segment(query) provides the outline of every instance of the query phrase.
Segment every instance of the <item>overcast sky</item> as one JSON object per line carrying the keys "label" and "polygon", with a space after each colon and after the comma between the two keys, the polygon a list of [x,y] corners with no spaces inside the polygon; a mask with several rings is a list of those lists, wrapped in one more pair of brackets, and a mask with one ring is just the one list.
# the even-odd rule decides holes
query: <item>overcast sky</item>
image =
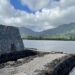
{"label": "overcast sky", "polygon": [[24,26],[32,29],[36,31],[43,30],[51,28],[54,28],[60,25],[71,23],[75,23],[75,0],[0,0],[0,24],[8,25],[13,26],[22,26],[22,27]]}

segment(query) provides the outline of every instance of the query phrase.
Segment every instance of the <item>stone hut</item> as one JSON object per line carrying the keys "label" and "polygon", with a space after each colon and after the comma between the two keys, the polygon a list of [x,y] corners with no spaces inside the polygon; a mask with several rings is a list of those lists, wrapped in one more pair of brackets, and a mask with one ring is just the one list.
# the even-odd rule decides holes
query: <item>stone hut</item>
{"label": "stone hut", "polygon": [[23,42],[20,35],[19,31],[17,27],[8,26],[0,25],[0,54],[4,53],[8,53],[12,51],[16,51],[15,50],[17,51],[22,50],[24,49]]}

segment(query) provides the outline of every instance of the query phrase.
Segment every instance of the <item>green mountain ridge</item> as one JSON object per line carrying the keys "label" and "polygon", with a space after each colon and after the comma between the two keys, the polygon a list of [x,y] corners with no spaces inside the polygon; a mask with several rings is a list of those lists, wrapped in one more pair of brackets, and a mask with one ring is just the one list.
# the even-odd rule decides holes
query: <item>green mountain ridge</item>
{"label": "green mountain ridge", "polygon": [[[40,32],[35,32],[29,29],[25,28],[22,27],[20,30],[22,38],[35,39],[75,39],[75,23],[70,23],[72,24],[67,24],[61,25],[56,28],[52,29],[50,29]],[[23,35],[22,36],[22,34],[23,34]]]}

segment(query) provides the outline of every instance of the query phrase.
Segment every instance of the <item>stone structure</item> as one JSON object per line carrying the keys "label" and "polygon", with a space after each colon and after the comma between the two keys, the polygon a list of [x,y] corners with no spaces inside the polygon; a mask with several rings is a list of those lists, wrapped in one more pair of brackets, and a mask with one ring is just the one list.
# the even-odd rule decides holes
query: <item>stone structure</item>
{"label": "stone structure", "polygon": [[9,53],[9,52],[17,50],[17,51],[25,49],[24,48],[23,43],[18,29],[17,27],[8,26],[0,25],[0,54],[5,53]]}
{"label": "stone structure", "polygon": [[[18,51],[16,54],[15,51],[13,55],[13,53],[9,53],[1,55],[0,58],[0,75],[69,75],[69,74],[73,69],[74,67],[75,69],[75,54],[65,54],[57,53],[53,54],[44,52],[42,54],[42,52],[27,50],[23,51],[22,53],[22,51]],[[17,61],[13,62],[12,63],[12,59],[15,60],[13,59],[17,58]],[[10,62],[8,62],[5,61],[9,61]],[[7,62],[6,63],[5,63],[3,62]],[[16,69],[15,67],[16,65]]]}

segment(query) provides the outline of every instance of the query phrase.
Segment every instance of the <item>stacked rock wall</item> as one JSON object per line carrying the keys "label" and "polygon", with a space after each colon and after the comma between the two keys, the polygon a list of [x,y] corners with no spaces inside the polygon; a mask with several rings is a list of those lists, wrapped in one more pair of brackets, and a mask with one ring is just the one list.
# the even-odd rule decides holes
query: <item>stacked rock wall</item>
{"label": "stacked rock wall", "polygon": [[[13,48],[13,49],[17,50],[18,52],[19,50],[23,50],[24,49],[23,43],[19,31],[17,27],[12,27],[12,26],[4,26],[4,25],[0,25],[0,53],[7,53],[12,51],[14,51],[12,50],[12,46],[16,48]],[[14,46],[13,45],[14,45]]]}

